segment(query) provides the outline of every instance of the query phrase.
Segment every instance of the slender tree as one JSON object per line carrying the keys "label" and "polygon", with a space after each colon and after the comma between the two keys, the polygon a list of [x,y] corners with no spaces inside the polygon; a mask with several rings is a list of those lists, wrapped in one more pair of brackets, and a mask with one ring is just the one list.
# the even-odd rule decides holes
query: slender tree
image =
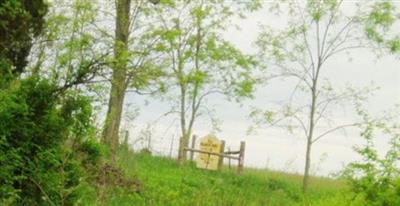
{"label": "slender tree", "polygon": [[[301,128],[306,139],[306,148],[303,187],[305,193],[309,186],[312,146],[321,139],[333,133],[359,124],[361,122],[351,122],[343,124],[335,124],[330,117],[335,106],[343,103],[366,98],[366,94],[370,93],[374,88],[357,89],[351,88],[338,89],[331,84],[330,79],[326,74],[333,57],[359,49],[380,49],[370,41],[369,34],[364,28],[373,4],[371,2],[363,4],[351,3],[340,0],[324,0],[320,1],[310,0],[305,2],[292,0],[278,3],[281,7],[286,9],[287,19],[287,28],[278,32],[266,26],[257,41],[264,62],[271,70],[271,78],[276,77],[292,78],[297,82],[287,104],[278,112],[267,111],[263,112],[256,110],[251,115],[256,116],[262,115],[260,123],[269,123],[278,126],[285,126],[290,130]],[[343,10],[343,4],[352,9]],[[321,126],[329,127],[323,130]]]}
{"label": "slender tree", "polygon": [[171,1],[168,7],[159,8],[159,14],[158,18],[161,23],[161,28],[158,32],[160,36],[161,40],[157,45],[158,50],[167,54],[164,58],[169,66],[165,72],[167,78],[166,80],[168,89],[172,92],[169,98],[172,104],[172,113],[178,114],[180,122],[181,136],[179,150],[178,161],[182,161],[186,159],[184,148],[188,146],[190,136],[191,136],[197,118],[207,111],[205,100],[214,94],[223,94],[229,97],[243,97],[250,96],[253,89],[253,84],[255,80],[251,78],[251,71],[255,64],[255,62],[252,57],[244,54],[227,41],[223,39],[221,33],[225,29],[229,26],[229,19],[240,12],[244,8],[251,6],[255,10],[258,6],[258,1],[252,1],[244,3],[234,3],[221,0],[215,1],[202,1]]}

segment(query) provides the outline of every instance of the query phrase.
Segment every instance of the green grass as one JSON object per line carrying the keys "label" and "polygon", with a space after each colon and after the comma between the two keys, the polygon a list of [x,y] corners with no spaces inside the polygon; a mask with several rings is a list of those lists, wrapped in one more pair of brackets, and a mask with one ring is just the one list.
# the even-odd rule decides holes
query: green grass
{"label": "green grass", "polygon": [[131,193],[125,192],[119,189],[115,189],[110,193],[107,201],[102,203],[106,205],[137,205],[156,206],[160,205],[165,206],[185,206],[190,205],[197,206],[234,206],[239,205],[254,206],[293,206],[309,205],[318,206],[336,206],[343,205],[341,189],[344,185],[339,181],[326,178],[313,177],[311,181],[311,186],[308,194],[306,198],[302,195],[301,188],[302,177],[298,175],[284,173],[257,169],[246,168],[242,175],[237,175],[234,169],[230,170],[226,168],[219,172],[197,169],[194,163],[189,162],[182,166],[177,166],[176,161],[174,160],[162,157],[155,157],[145,154],[133,154],[125,152],[121,152],[119,156],[119,164],[125,171],[127,175],[137,178],[141,181],[141,188],[140,193]]}

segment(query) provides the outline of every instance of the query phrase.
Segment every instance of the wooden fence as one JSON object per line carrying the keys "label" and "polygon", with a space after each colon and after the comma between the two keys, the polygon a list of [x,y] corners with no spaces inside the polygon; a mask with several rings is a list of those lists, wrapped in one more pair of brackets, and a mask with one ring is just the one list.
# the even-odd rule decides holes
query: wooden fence
{"label": "wooden fence", "polygon": [[225,151],[225,141],[221,139],[221,143],[220,152],[218,153],[206,151],[203,151],[195,148],[197,136],[193,134],[192,139],[192,143],[190,148],[186,147],[187,148],[184,148],[185,153],[190,151],[190,160],[194,161],[194,153],[201,153],[220,157],[219,158],[218,167],[220,170],[223,164],[223,159],[225,158],[229,160],[229,167],[231,163],[231,160],[237,160],[238,162],[237,171],[240,175],[243,171],[244,165],[245,144],[245,142],[243,141],[240,142],[240,149],[236,151]]}

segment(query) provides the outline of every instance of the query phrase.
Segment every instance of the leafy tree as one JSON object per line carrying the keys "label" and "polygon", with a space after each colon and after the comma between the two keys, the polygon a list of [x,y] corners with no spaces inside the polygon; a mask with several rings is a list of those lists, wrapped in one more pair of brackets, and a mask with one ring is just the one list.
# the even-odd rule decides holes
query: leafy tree
{"label": "leafy tree", "polygon": [[161,40],[156,46],[157,50],[165,54],[163,58],[167,65],[165,72],[166,79],[164,80],[167,89],[171,92],[167,99],[171,101],[172,105],[171,113],[178,113],[180,122],[181,136],[178,159],[181,161],[187,159],[183,148],[188,146],[195,122],[198,117],[208,111],[205,105],[207,98],[214,94],[223,94],[230,98],[250,97],[252,92],[255,81],[252,77],[251,73],[256,63],[252,57],[243,53],[222,37],[223,30],[230,26],[229,20],[234,16],[241,14],[246,9],[258,9],[259,1],[250,1],[234,3],[220,0],[216,1],[167,1],[169,6],[157,8],[158,18],[161,23],[160,28],[157,32]]}
{"label": "leafy tree", "polygon": [[32,46],[32,42],[35,37],[39,36],[43,28],[44,21],[44,17],[47,11],[47,6],[46,1],[40,0],[9,0],[0,2],[0,67],[1,65],[0,77],[3,78],[11,73],[17,75],[23,72],[25,67],[27,64],[27,58]]}
{"label": "leafy tree", "polygon": [[50,5],[49,12],[46,18],[47,22],[43,27],[43,32],[41,36],[34,41],[29,63],[27,69],[27,75],[35,75],[47,77],[64,89],[76,88],[76,85],[89,83],[102,73],[103,69],[108,62],[107,56],[109,53],[105,45],[101,44],[96,41],[97,37],[91,25],[95,22],[96,12],[96,8],[92,1],[86,0],[82,0],[66,1],[60,0],[55,4]]}
{"label": "leafy tree", "polygon": [[[287,28],[278,32],[266,26],[260,35],[257,44],[260,49],[261,58],[265,65],[271,69],[269,78],[281,77],[295,79],[296,85],[288,102],[279,112],[255,110],[251,114],[262,123],[266,123],[281,126],[288,126],[289,131],[300,128],[306,139],[305,170],[304,168],[303,191],[306,192],[309,184],[312,146],[321,139],[335,132],[360,124],[362,122],[351,122],[344,124],[336,124],[329,118],[333,108],[341,103],[364,99],[374,88],[357,89],[349,87],[344,89],[335,88],[326,72],[333,57],[359,49],[367,49],[378,50],[382,47],[370,41],[370,34],[365,31],[365,24],[371,20],[368,15],[373,8],[373,3],[351,4],[353,9],[345,12],[342,4],[349,4],[342,0],[328,0],[318,1],[310,0],[303,3],[293,0],[273,4],[275,9],[284,6],[287,16]],[[321,125],[327,125],[330,127],[325,130],[321,129]]]}
{"label": "leafy tree", "polygon": [[117,147],[119,143],[119,131],[125,95],[128,88],[133,88],[138,92],[143,90],[149,85],[149,81],[156,78],[160,75],[157,67],[152,63],[154,56],[150,54],[154,40],[147,34],[150,33],[151,26],[147,25],[150,21],[145,19],[150,17],[152,5],[158,3],[158,1],[141,0],[132,2],[131,0],[116,0],[115,32],[114,43],[114,56],[111,65],[112,70],[111,87],[109,98],[108,109],[104,126],[102,137],[103,142],[109,145],[111,149],[112,156],[115,157]]}

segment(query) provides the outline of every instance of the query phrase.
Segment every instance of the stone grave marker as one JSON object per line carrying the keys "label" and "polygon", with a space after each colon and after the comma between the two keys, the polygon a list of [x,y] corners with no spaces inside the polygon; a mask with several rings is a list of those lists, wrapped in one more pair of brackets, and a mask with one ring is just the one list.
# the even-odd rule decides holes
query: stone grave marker
{"label": "stone grave marker", "polygon": [[[211,155],[206,153],[201,153],[198,155],[197,162],[197,167],[200,168],[212,170],[217,170],[220,157],[215,155]],[[217,139],[214,135],[208,135],[200,139],[200,150],[203,151],[216,153],[220,153],[221,143],[221,141]]]}

